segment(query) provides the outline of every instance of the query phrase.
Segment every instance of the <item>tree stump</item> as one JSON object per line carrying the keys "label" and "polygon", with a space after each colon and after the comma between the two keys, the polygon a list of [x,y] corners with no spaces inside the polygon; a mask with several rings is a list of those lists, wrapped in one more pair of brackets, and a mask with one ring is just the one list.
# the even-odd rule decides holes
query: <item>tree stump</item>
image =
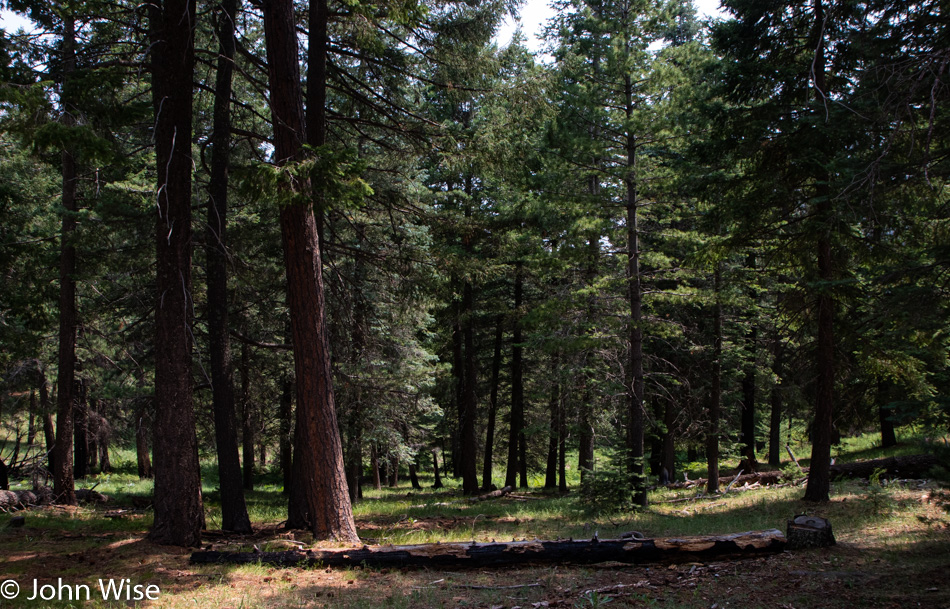
{"label": "tree stump", "polygon": [[799,514],[787,523],[787,549],[794,550],[799,549],[830,546],[836,544],[831,525],[827,519]]}

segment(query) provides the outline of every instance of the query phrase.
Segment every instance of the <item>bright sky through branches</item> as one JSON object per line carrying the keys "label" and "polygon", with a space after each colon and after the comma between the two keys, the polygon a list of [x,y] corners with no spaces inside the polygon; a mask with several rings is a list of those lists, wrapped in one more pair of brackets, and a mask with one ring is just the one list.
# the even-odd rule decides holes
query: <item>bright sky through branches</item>
{"label": "bright sky through branches", "polygon": [[[526,0],[520,12],[522,32],[526,39],[526,45],[530,50],[535,52],[539,51],[542,30],[547,21],[555,14],[550,5],[550,0]],[[700,17],[722,17],[726,14],[720,10],[719,0],[693,0]],[[517,24],[509,18],[499,32],[496,39],[501,46],[508,45],[515,31]]]}

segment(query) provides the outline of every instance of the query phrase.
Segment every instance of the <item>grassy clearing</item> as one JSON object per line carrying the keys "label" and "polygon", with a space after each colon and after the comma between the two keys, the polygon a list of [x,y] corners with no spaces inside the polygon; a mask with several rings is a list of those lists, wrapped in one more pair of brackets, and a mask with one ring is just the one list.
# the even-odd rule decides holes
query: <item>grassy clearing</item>
{"label": "grassy clearing", "polygon": [[[438,607],[690,607],[950,607],[950,588],[943,584],[950,561],[950,516],[934,502],[933,485],[895,484],[874,487],[860,481],[835,482],[832,502],[819,506],[803,503],[799,486],[733,492],[718,498],[695,498],[696,490],[652,492],[649,510],[591,519],[580,507],[576,492],[563,496],[529,491],[499,500],[470,503],[455,489],[412,491],[407,483],[394,489],[365,490],[365,499],[354,506],[359,533],[365,539],[384,544],[524,538],[612,537],[633,529],[654,537],[736,532],[755,529],[784,528],[786,519],[803,511],[831,519],[839,543],[836,547],[741,561],[647,566],[543,566],[503,569],[404,570],[384,569],[275,569],[259,565],[191,567],[186,550],[156,546],[144,538],[152,518],[146,513],[119,520],[104,517],[113,506],[27,510],[25,527],[9,528],[10,515],[0,515],[0,582],[13,579],[22,587],[17,600],[0,600],[0,607],[108,607],[127,606],[240,608],[245,607],[419,608]],[[281,549],[290,535],[307,542],[307,534],[284,532],[285,500],[276,486],[265,486],[249,495],[249,506],[257,532],[250,538],[227,537],[213,531],[220,518],[210,471],[205,490],[209,498],[207,547]],[[126,578],[133,584],[159,586],[158,601],[103,601],[97,587],[98,579]],[[122,470],[90,482],[119,504],[149,490],[128,471]],[[27,600],[35,585],[57,585],[60,579],[67,585],[90,585],[91,600]]]}

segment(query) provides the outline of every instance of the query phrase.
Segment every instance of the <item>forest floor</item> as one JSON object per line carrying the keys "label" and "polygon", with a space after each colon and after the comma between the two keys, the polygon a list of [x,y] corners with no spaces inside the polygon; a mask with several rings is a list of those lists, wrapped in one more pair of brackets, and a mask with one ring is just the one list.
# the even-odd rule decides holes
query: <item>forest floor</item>
{"label": "forest floor", "polygon": [[[594,519],[578,509],[576,492],[563,497],[530,491],[491,501],[468,503],[453,490],[412,491],[407,486],[373,492],[355,507],[359,532],[365,540],[384,544],[477,539],[615,537],[624,531],[639,530],[649,537],[726,533],[784,527],[787,519],[804,512],[830,519],[838,544],[829,548],[785,552],[767,557],[667,565],[551,565],[496,569],[313,569],[189,564],[190,550],[158,546],[145,539],[151,514],[133,511],[120,518],[108,517],[124,500],[119,492],[108,505],[92,507],[43,507],[17,513],[25,517],[24,526],[11,527],[11,514],[0,517],[0,607],[116,607],[120,606],[228,608],[271,607],[383,608],[478,607],[498,609],[554,607],[682,607],[689,608],[950,607],[950,523],[945,492],[918,481],[893,482],[881,487],[863,481],[834,482],[831,503],[820,505],[801,502],[801,486],[737,490],[720,497],[699,497],[696,490],[651,493],[652,506],[644,511]],[[292,538],[310,545],[308,536],[282,530],[279,515],[283,501],[278,492],[256,491],[248,496],[256,531],[252,537],[225,536],[214,530],[215,513],[211,510],[204,548],[244,550],[256,546],[263,550],[287,549]],[[152,601],[120,600],[103,601],[99,581],[151,587]],[[17,598],[11,599],[11,580],[19,586]]]}

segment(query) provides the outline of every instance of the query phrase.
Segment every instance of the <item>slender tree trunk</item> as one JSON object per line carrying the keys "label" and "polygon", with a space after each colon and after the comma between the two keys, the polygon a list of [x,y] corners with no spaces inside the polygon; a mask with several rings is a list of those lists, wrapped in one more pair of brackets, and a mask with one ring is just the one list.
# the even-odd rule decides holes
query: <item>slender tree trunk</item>
{"label": "slender tree trunk", "polygon": [[564,493],[568,492],[568,488],[566,480],[567,425],[567,408],[564,399],[562,399],[559,410],[558,433],[558,486],[559,492]]}
{"label": "slender tree trunk", "polygon": [[[76,227],[77,197],[77,186],[76,163],[73,153],[65,147],[62,153],[62,204],[64,209],[60,239],[60,267],[58,372],[57,377],[57,440],[52,461],[53,469],[54,493],[57,502],[70,505],[76,505],[72,450],[75,371],[76,358],[75,352],[77,320],[76,299],[76,250],[73,240]],[[75,21],[67,8],[63,16],[63,98],[61,102],[64,112],[63,120],[66,125],[75,125],[70,97],[72,89],[72,74],[75,69]]]}
{"label": "slender tree trunk", "polygon": [[465,398],[465,371],[463,351],[463,332],[461,322],[461,309],[459,308],[456,312],[452,330],[452,373],[455,383],[455,398],[454,405],[456,409],[456,423],[451,430],[451,443],[452,475],[456,478],[461,477],[461,432]]}
{"label": "slender tree trunk", "polygon": [[[584,481],[588,472],[594,468],[594,433],[592,419],[593,376],[588,372],[585,376],[581,402],[579,406],[579,445],[578,464],[581,480]],[[588,265],[586,271],[585,285],[590,290],[595,282],[600,255],[600,234],[591,234],[588,238]],[[592,328],[596,321],[595,298],[592,293],[588,298],[586,316],[586,322]],[[594,198],[600,194],[600,186],[597,176],[591,176],[589,184],[589,192]],[[586,364],[586,359],[594,356],[589,350],[583,356],[582,364]]]}
{"label": "slender tree trunk", "polygon": [[135,417],[136,427],[135,435],[136,441],[137,471],[140,479],[149,479],[153,477],[150,453],[148,442],[149,435],[148,422],[148,402],[143,401],[142,405],[137,409]]}
{"label": "slender tree trunk", "polygon": [[[782,414],[782,397],[781,392],[780,381],[772,386],[770,396],[771,407],[770,412],[769,445],[769,466],[781,466],[781,439],[780,434]],[[778,339],[774,344],[773,363],[772,370],[774,378],[781,379],[781,366],[780,359],[781,353]]]}
{"label": "slender tree trunk", "polygon": [[399,461],[398,456],[394,455],[387,463],[388,472],[387,481],[389,487],[393,488],[398,486]]}
{"label": "slender tree trunk", "polygon": [[661,468],[666,470],[671,481],[672,481],[675,474],[675,440],[676,432],[675,428],[676,420],[676,413],[674,405],[672,401],[667,400],[665,405],[663,418],[664,424],[666,430],[663,439]]}
{"label": "slender tree trunk", "polygon": [[[281,207],[280,221],[294,349],[297,405],[293,469],[294,474],[288,509],[288,528],[308,528],[317,539],[331,539],[354,543],[358,542],[344,471],[342,448],[336,417],[325,312],[321,254],[312,206],[291,201]],[[262,5],[269,72],[270,102],[274,128],[275,158],[279,165],[302,160],[302,145],[306,135],[302,102],[293,2],[289,0],[273,0]],[[309,183],[305,179],[298,184],[287,186],[284,196],[293,196],[299,187],[304,195],[309,195]]]}
{"label": "slender tree trunk", "polygon": [[49,389],[46,383],[45,375],[42,376],[39,386],[40,409],[42,413],[43,421],[44,444],[47,455],[47,469],[51,475],[54,471],[54,454],[56,449],[55,432],[55,423],[53,415],[50,411]]}
{"label": "slender tree trunk", "polygon": [[719,492],[719,438],[721,395],[721,369],[723,330],[722,308],[720,292],[721,288],[721,266],[718,262],[714,274],[714,355],[711,392],[709,400],[709,418],[706,439],[706,455],[708,467],[707,484],[707,493],[711,494]]}
{"label": "slender tree trunk", "polygon": [[87,476],[89,461],[89,450],[87,429],[88,419],[87,386],[82,379],[75,379],[73,414],[74,424],[74,447],[73,451],[74,461],[73,479],[83,479]]}
{"label": "slender tree trunk", "polygon": [[194,162],[191,156],[195,10],[195,0],[166,0],[152,5],[150,23],[151,39],[153,109],[156,117],[154,135],[158,173],[156,204],[157,213],[156,232],[157,287],[155,321],[155,385],[156,411],[154,443],[154,523],[149,536],[153,542],[182,546],[200,545],[200,532],[204,525],[191,375],[191,309],[192,190],[191,177]]}
{"label": "slender tree trunk", "polygon": [[494,349],[492,363],[491,382],[488,419],[487,424],[484,457],[482,490],[489,491],[492,486],[493,456],[494,440],[497,412],[497,403],[501,362],[501,355],[503,339],[503,318],[500,314],[496,321],[496,330],[494,342]]}
{"label": "slender tree trunk", "polygon": [[755,346],[757,339],[757,329],[753,326],[747,337],[747,342],[750,355],[750,361],[746,362],[746,369],[741,383],[743,396],[741,406],[741,432],[740,442],[743,446],[742,451],[744,457],[753,461],[755,460],[755,434],[756,428],[755,409],[756,381]]}
{"label": "slender tree trunk", "polygon": [[240,361],[241,396],[242,448],[242,467],[243,489],[252,491],[254,487],[254,477],[255,455],[254,451],[255,441],[255,426],[254,405],[250,397],[249,349],[246,343],[242,343]]}
{"label": "slender tree trunk", "polygon": [[371,447],[371,452],[370,461],[374,490],[380,490],[382,486],[382,482],[380,472],[380,468],[379,453],[377,445],[374,443]]}
{"label": "slender tree trunk", "polygon": [[35,439],[37,431],[36,421],[37,407],[36,389],[30,388],[30,403],[28,417],[28,428],[27,443],[31,448],[35,443]]}
{"label": "slender tree trunk", "polygon": [[[818,502],[830,501],[830,462],[833,425],[834,376],[835,372],[834,349],[834,311],[835,303],[831,286],[835,276],[833,264],[831,239],[833,216],[830,187],[828,183],[830,177],[825,167],[818,167],[815,203],[819,234],[817,246],[817,263],[820,286],[817,300],[818,322],[816,363],[817,367],[817,388],[810,468],[804,500]],[[814,38],[815,58],[813,64],[814,85],[819,101],[829,94],[826,84],[825,73],[826,67],[824,30],[826,25],[822,0],[814,0]]]}
{"label": "slender tree trunk", "polygon": [[[559,434],[560,430],[561,390],[559,381],[556,376],[551,389],[549,404],[549,440],[544,488],[553,489],[557,487]],[[556,353],[553,358],[552,365],[552,370],[555,375],[559,375],[560,354]]]}
{"label": "slender tree trunk", "polygon": [[289,494],[292,483],[292,450],[293,394],[293,381],[289,374],[285,374],[281,382],[280,417],[280,428],[279,455],[283,484],[283,494]]}
{"label": "slender tree trunk", "polygon": [[414,490],[423,490],[419,482],[417,473],[417,469],[414,458],[408,462],[408,468],[410,479],[411,485]]}
{"label": "slender tree trunk", "polygon": [[88,456],[87,463],[87,472],[91,472],[98,466],[100,427],[100,420],[98,400],[92,399],[87,401],[86,412],[86,420],[87,452]]}
{"label": "slender tree trunk", "polygon": [[235,19],[239,8],[237,0],[221,0],[217,14],[217,34],[219,45],[213,114],[213,125],[206,235],[207,247],[207,294],[209,346],[216,447],[220,485],[222,514],[222,530],[246,533],[252,530],[247,511],[242,482],[241,464],[238,450],[228,317],[228,280],[227,223],[231,121],[230,104],[235,43]]}
{"label": "slender tree trunk", "polygon": [[521,454],[520,445],[524,432],[524,416],[522,344],[523,338],[522,333],[521,312],[523,289],[522,264],[520,260],[516,265],[515,272],[512,347],[511,374],[511,389],[512,403],[510,417],[507,469],[506,473],[505,486],[516,487],[521,469],[520,458]]}
{"label": "slender tree trunk", "polygon": [[439,465],[438,460],[438,451],[434,449],[432,451],[434,471],[434,481],[433,488],[438,489],[443,488],[443,484],[441,478]]}
{"label": "slender tree trunk", "polygon": [[878,409],[881,437],[881,444],[882,448],[889,448],[897,445],[894,421],[891,419],[892,411],[886,408],[884,392],[880,382],[877,393]]}
{"label": "slender tree trunk", "polygon": [[[627,405],[627,468],[632,477],[634,503],[643,507],[647,507],[647,496],[643,468],[644,444],[644,386],[642,308],[642,290],[639,261],[640,257],[636,163],[636,137],[628,132],[626,140],[627,163],[625,181],[627,201],[627,234],[628,256],[627,274],[630,311],[629,333],[630,351]],[[626,112],[629,122],[633,111],[633,86],[631,77],[628,73],[625,78]]]}
{"label": "slender tree trunk", "polygon": [[475,381],[476,370],[474,334],[474,291],[471,282],[466,280],[463,289],[463,325],[464,355],[463,394],[460,436],[461,447],[461,470],[464,494],[474,494],[478,491],[477,468],[477,405]]}

